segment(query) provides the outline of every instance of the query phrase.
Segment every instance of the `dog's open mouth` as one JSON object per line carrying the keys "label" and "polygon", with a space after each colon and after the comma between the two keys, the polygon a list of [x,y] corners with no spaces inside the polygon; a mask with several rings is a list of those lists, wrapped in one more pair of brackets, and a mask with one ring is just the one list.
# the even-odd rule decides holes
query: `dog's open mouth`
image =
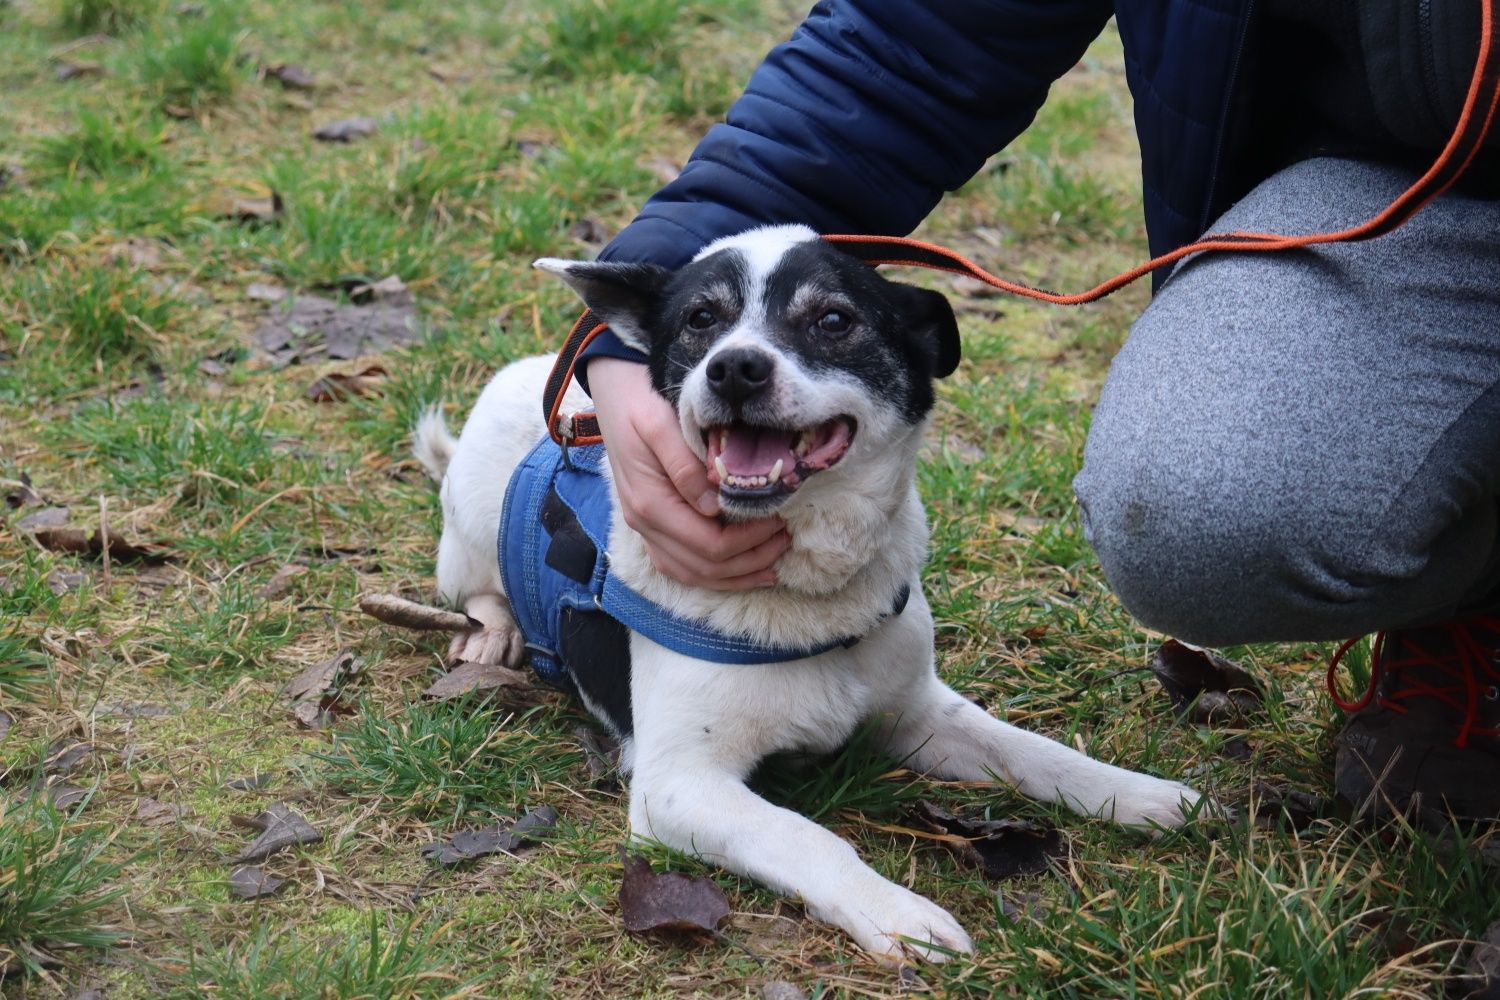
{"label": "dog's open mouth", "polygon": [[850,417],[837,417],[815,427],[800,429],[756,426],[739,422],[710,428],[704,432],[708,479],[719,487],[721,495],[729,499],[754,500],[791,494],[812,474],[825,470],[838,462],[850,446],[855,436],[856,424]]}

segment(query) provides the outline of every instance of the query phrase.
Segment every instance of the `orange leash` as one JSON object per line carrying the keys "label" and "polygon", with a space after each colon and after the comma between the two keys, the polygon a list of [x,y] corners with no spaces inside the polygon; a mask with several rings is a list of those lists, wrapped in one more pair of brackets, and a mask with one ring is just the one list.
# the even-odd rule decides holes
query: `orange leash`
{"label": "orange leash", "polygon": [[[1462,112],[1451,137],[1430,168],[1380,213],[1360,224],[1339,231],[1299,235],[1246,232],[1211,234],[1125,271],[1082,293],[1062,294],[997,277],[956,252],[934,244],[902,237],[854,235],[826,235],[822,238],[871,265],[917,266],[968,276],[1009,293],[1059,305],[1076,305],[1096,301],[1164,266],[1201,252],[1277,252],[1329,243],[1362,241],[1385,235],[1406,222],[1426,204],[1452,187],[1482,148],[1500,104],[1500,28],[1494,9],[1496,0],[1481,0],[1482,12],[1479,51]],[[575,414],[567,421],[560,420],[561,399],[573,378],[579,354],[607,327],[586,311],[569,333],[548,380],[544,395],[544,410],[550,432],[559,443],[577,445],[603,442],[594,413]]]}

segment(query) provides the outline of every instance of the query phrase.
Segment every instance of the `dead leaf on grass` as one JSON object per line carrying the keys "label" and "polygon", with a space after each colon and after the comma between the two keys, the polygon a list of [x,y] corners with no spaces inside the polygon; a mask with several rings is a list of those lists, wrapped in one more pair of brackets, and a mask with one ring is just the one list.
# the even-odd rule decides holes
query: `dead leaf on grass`
{"label": "dead leaf on grass", "polygon": [[56,79],[61,82],[94,76],[103,75],[104,70],[101,64],[90,62],[73,62],[65,60],[58,62],[55,68]]}
{"label": "dead leaf on grass", "polygon": [[807,994],[792,982],[772,980],[765,983],[761,990],[761,1000],[807,1000]]}
{"label": "dead leaf on grass", "polygon": [[1155,653],[1150,667],[1180,716],[1194,723],[1219,723],[1239,720],[1264,702],[1264,690],[1258,681],[1240,666],[1210,650],[1202,649],[1174,640],[1167,640]]}
{"label": "dead leaf on grass", "polygon": [[273,775],[263,772],[255,772],[250,776],[243,778],[233,779],[225,783],[225,788],[240,791],[253,791],[262,789],[273,783],[275,779]]}
{"label": "dead leaf on grass", "polygon": [[246,297],[254,301],[260,301],[272,303],[280,302],[286,299],[289,293],[286,289],[276,286],[260,283],[253,283],[246,288]]}
{"label": "dead leaf on grass", "polygon": [[255,899],[271,895],[286,884],[286,880],[271,875],[259,866],[242,866],[234,869],[228,877],[228,889],[233,896],[243,899]]}
{"label": "dead leaf on grass", "polygon": [[681,165],[674,161],[658,155],[647,161],[646,166],[662,185],[670,184],[677,179],[681,172]]}
{"label": "dead leaf on grass", "polygon": [[583,243],[598,245],[608,242],[609,234],[602,222],[592,217],[585,217],[574,222],[568,229],[568,236]]}
{"label": "dead leaf on grass", "polygon": [[0,740],[3,740],[14,724],[14,719],[8,712],[0,711]]}
{"label": "dead leaf on grass", "polygon": [[117,716],[131,718],[155,718],[171,716],[175,714],[171,709],[157,704],[138,702],[118,702],[100,705],[97,710],[97,714],[105,716]]}
{"label": "dead leaf on grass", "polygon": [[52,807],[61,811],[68,810],[82,802],[88,797],[88,790],[75,785],[54,779],[44,779],[32,786],[31,795],[45,794]]}
{"label": "dead leaf on grass", "polygon": [[317,698],[331,691],[363,671],[364,661],[345,648],[330,658],[308,667],[285,684],[281,691],[281,695],[295,701]]}
{"label": "dead leaf on grass", "polygon": [[340,718],[355,714],[355,709],[342,700],[341,696],[334,694],[313,700],[301,701],[293,705],[292,714],[299,724],[308,729],[315,731],[321,731],[327,728]]}
{"label": "dead leaf on grass", "polygon": [[138,799],[135,814],[137,819],[149,826],[158,826],[170,824],[181,818],[186,812],[186,808],[180,805],[164,803],[152,798],[145,797]]}
{"label": "dead leaf on grass", "polygon": [[53,506],[44,508],[27,515],[16,522],[15,528],[23,532],[34,533],[40,529],[60,527],[68,522],[70,516],[69,509],[63,506]]}
{"label": "dead leaf on grass", "polygon": [[85,760],[94,753],[95,747],[93,743],[74,740],[70,738],[63,738],[53,742],[48,748],[43,764],[44,774],[60,776],[71,774]]}
{"label": "dead leaf on grass", "polygon": [[270,579],[255,592],[255,597],[259,600],[269,602],[282,596],[291,587],[291,582],[299,576],[307,572],[307,567],[294,563],[280,567]]}
{"label": "dead leaf on grass", "polygon": [[462,662],[439,678],[423,692],[424,696],[440,700],[448,700],[471,693],[510,688],[529,689],[533,687],[531,673],[498,665]]}
{"label": "dead leaf on grass", "polygon": [[269,197],[259,198],[234,198],[224,216],[232,220],[249,225],[264,225],[277,223],[285,211],[284,201],[278,192],[272,191]]}
{"label": "dead leaf on grass", "polygon": [[1500,1000],[1500,922],[1491,925],[1474,947],[1467,965],[1467,974],[1458,985],[1462,996],[1466,996],[1470,1000]]}
{"label": "dead leaf on grass", "polygon": [[624,871],[619,900],[624,925],[628,931],[639,933],[658,931],[705,931],[712,934],[731,911],[727,898],[721,888],[710,879],[678,872],[654,872],[645,857],[627,854],[622,847],[621,854]]}
{"label": "dead leaf on grass", "polygon": [[105,259],[112,262],[127,263],[139,268],[150,270],[158,267],[162,264],[166,253],[176,253],[155,240],[137,237],[133,237],[111,244],[103,252]]}
{"label": "dead leaf on grass", "polygon": [[309,400],[322,403],[341,402],[357,397],[379,395],[382,391],[388,373],[387,369],[379,365],[370,365],[356,372],[333,372],[316,380],[307,390],[306,395]]}
{"label": "dead leaf on grass", "polygon": [[320,842],[324,836],[310,825],[306,819],[281,803],[272,803],[264,812],[248,818],[235,817],[231,820],[238,825],[261,830],[261,835],[232,860],[237,863],[259,861],[278,851],[293,846]]}
{"label": "dead leaf on grass", "polygon": [[1319,819],[1331,816],[1335,807],[1329,800],[1305,791],[1257,783],[1253,790],[1253,795],[1258,804],[1255,816],[1255,825],[1265,829],[1286,829],[1301,831],[1306,829]]}
{"label": "dead leaf on grass", "polygon": [[311,90],[315,88],[316,82],[314,75],[304,67],[296,64],[278,64],[267,69],[267,76],[276,80],[285,88],[295,90]]}
{"label": "dead leaf on grass", "polygon": [[477,830],[460,831],[450,836],[447,841],[425,845],[421,851],[424,858],[436,864],[447,867],[485,855],[504,852],[512,852],[535,843],[552,832],[560,817],[552,806],[541,806],[526,813],[517,820],[499,823]]}
{"label": "dead leaf on grass", "polygon": [[360,356],[378,353],[410,343],[417,337],[414,306],[408,301],[383,302],[373,301],[367,305],[344,305],[316,295],[300,295],[281,306],[270,310],[254,335],[256,343],[277,367],[319,359],[351,360]]}
{"label": "dead leaf on grass", "polygon": [[59,596],[79,589],[87,579],[87,575],[80,571],[54,569],[48,573],[46,580],[47,586],[52,593]]}
{"label": "dead leaf on grass", "polygon": [[391,594],[374,593],[361,595],[357,601],[362,612],[385,623],[416,630],[428,630],[461,632],[481,628],[483,624],[465,614],[422,604]]}
{"label": "dead leaf on grass", "polygon": [[607,733],[603,733],[588,725],[578,725],[572,731],[585,755],[585,763],[591,779],[596,787],[616,790],[620,789],[619,772],[621,749],[619,742]]}
{"label": "dead leaf on grass", "polygon": [[988,879],[996,880],[1019,876],[1039,874],[1047,870],[1054,859],[1064,856],[1067,848],[1057,830],[1024,820],[983,820],[957,816],[925,800],[919,800],[913,810],[914,817],[929,829],[946,835],[940,841],[961,860],[981,870]]}
{"label": "dead leaf on grass", "polygon": [[0,479],[0,488],[4,489],[4,502],[7,507],[14,510],[29,506],[36,506],[45,502],[40,493],[34,488],[28,475],[23,472],[18,480]]}
{"label": "dead leaf on grass", "polygon": [[377,128],[377,123],[372,117],[358,116],[329,123],[315,129],[312,134],[315,139],[326,142],[347,143],[373,135]]}
{"label": "dead leaf on grass", "polygon": [[383,302],[389,304],[410,304],[413,299],[410,289],[400,277],[393,274],[374,282],[359,282],[348,288],[347,293],[351,301],[361,306],[374,302]]}
{"label": "dead leaf on grass", "polygon": [[160,543],[144,541],[132,541],[122,531],[111,527],[106,521],[103,530],[64,526],[35,528],[31,533],[38,543],[48,550],[97,558],[102,557],[107,548],[110,559],[116,562],[140,562],[150,564],[161,564],[176,558],[176,553]]}

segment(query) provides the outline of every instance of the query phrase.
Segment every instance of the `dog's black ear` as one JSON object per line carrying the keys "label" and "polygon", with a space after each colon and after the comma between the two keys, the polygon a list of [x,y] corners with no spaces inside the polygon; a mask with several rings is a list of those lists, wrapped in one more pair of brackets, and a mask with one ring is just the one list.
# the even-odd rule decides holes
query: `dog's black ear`
{"label": "dog's black ear", "polygon": [[915,345],[926,354],[932,365],[932,375],[936,378],[946,377],[956,370],[962,354],[956,315],[946,297],[938,292],[900,283],[890,282],[898,294],[904,323]]}
{"label": "dog's black ear", "polygon": [[543,258],[535,261],[533,266],[558,276],[570,286],[597,317],[608,325],[621,340],[644,353],[650,353],[648,318],[672,272],[655,264],[570,261],[552,258]]}

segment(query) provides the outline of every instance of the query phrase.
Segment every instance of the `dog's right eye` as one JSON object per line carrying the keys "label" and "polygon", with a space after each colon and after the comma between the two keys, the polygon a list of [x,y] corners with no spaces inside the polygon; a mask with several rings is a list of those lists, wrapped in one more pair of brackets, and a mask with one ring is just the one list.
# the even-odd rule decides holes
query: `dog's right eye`
{"label": "dog's right eye", "polygon": [[692,312],[688,319],[688,326],[695,330],[704,330],[713,326],[718,322],[715,314],[709,310],[700,308]]}

